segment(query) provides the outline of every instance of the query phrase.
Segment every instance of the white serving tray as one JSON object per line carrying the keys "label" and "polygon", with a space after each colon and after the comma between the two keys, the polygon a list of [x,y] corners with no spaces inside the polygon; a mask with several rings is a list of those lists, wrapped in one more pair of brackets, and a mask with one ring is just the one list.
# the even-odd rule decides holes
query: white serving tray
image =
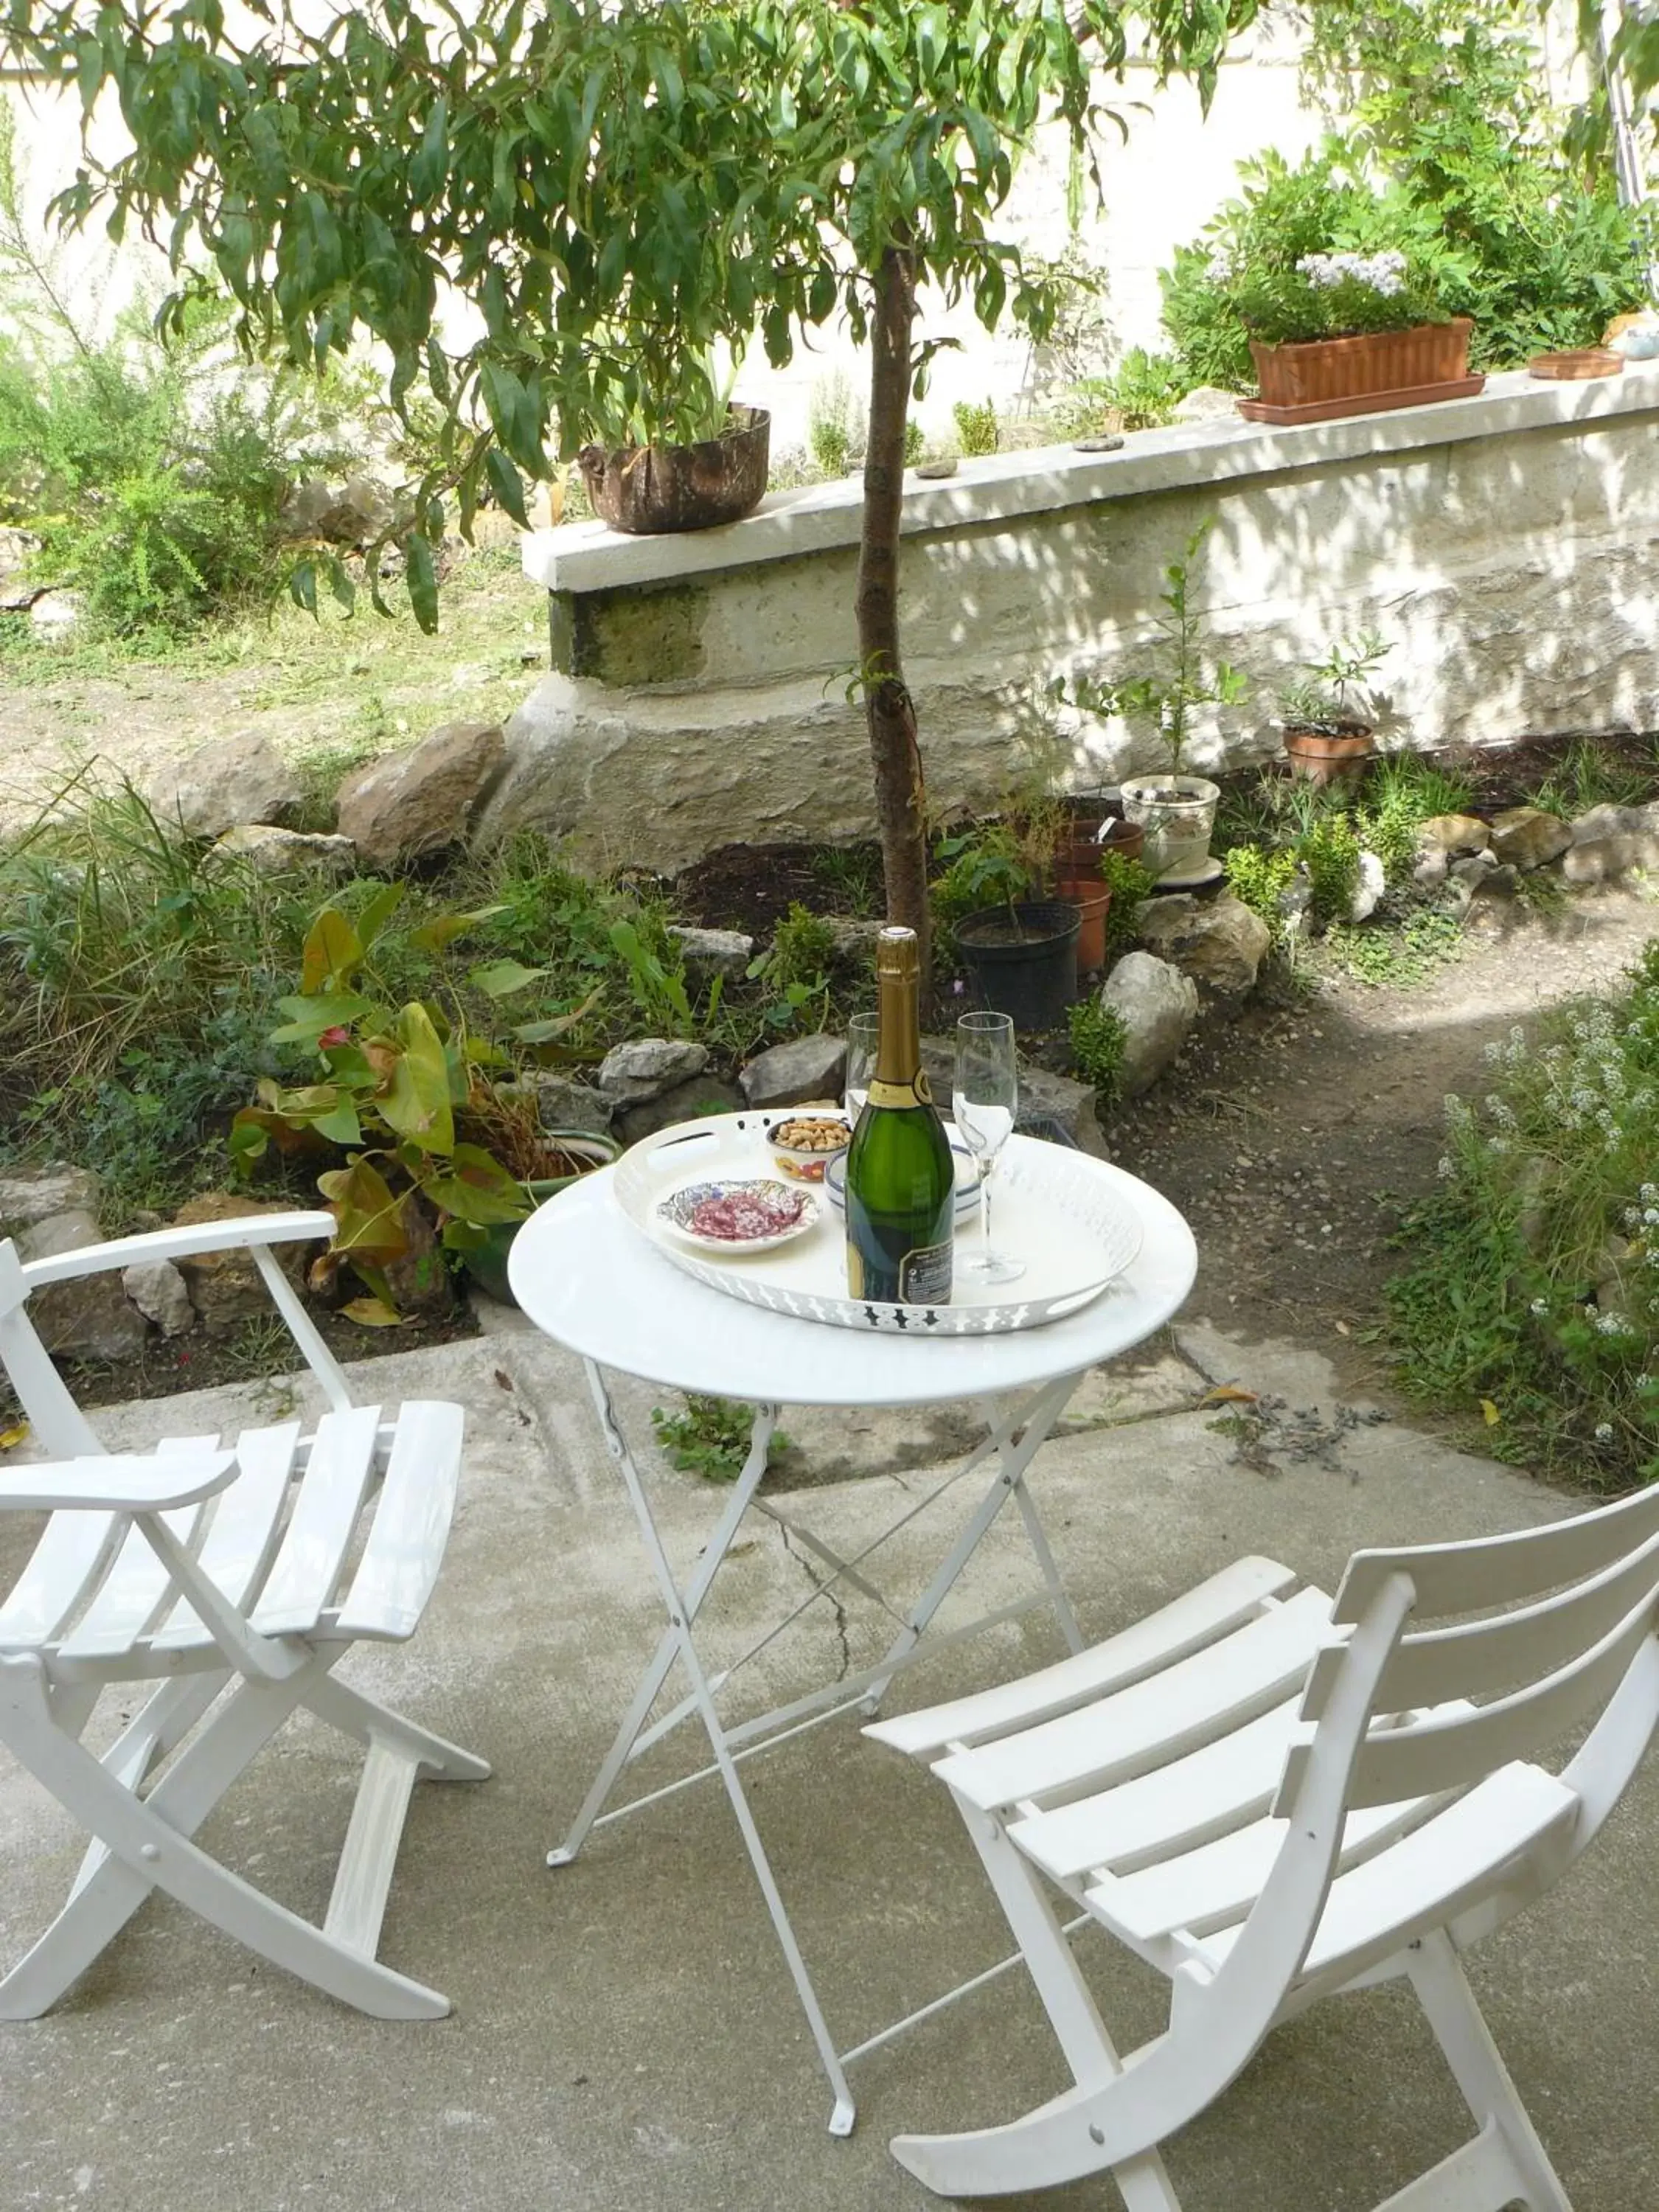
{"label": "white serving tray", "polygon": [[[843,1221],[827,1204],[814,1231],[784,1245],[761,1252],[712,1255],[688,1247],[659,1229],[655,1209],[667,1193],[691,1181],[765,1175],[770,1171],[766,1132],[799,1109],[713,1116],[672,1127],[630,1148],[614,1170],[614,1192],[623,1213],[664,1257],[701,1283],[744,1302],[837,1327],[942,1335],[989,1334],[1035,1328],[1080,1310],[1133,1263],[1141,1245],[1142,1222],[1109,1176],[1087,1155],[1036,1139],[1013,1136],[1006,1146],[993,1185],[993,1235],[998,1249],[1025,1262],[1025,1273],[1012,1284],[976,1285],[960,1278],[948,1307],[904,1306],[851,1298],[848,1294]],[[958,1253],[971,1251],[980,1237],[976,1224],[957,1227]]]}

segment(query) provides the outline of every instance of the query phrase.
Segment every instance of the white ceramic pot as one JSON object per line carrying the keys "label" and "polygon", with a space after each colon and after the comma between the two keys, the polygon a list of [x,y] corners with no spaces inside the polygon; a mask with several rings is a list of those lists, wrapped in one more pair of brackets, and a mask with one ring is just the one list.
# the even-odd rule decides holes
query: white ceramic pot
{"label": "white ceramic pot", "polygon": [[1143,827],[1146,836],[1144,865],[1158,880],[1200,875],[1206,864],[1219,793],[1218,786],[1205,779],[1185,775],[1158,775],[1125,780],[1121,787],[1125,818]]}

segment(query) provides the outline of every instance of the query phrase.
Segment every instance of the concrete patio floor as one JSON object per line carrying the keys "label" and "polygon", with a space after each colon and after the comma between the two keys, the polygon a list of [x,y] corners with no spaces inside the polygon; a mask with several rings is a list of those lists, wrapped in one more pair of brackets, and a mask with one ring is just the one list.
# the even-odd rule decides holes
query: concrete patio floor
{"label": "concrete patio floor", "polygon": [[[890,2135],[1010,2117],[1063,2086],[1062,2066],[1023,1978],[1011,1974],[854,2069],[860,2124],[849,2142],[827,2136],[829,2099],[722,1791],[709,1781],[595,1836],[573,1868],[550,1873],[542,1861],[580,1797],[661,1621],[623,1492],[599,1446],[575,1364],[499,1312],[483,1339],[364,1364],[363,1395],[459,1396],[471,1409],[471,1453],[445,1578],[412,1645],[353,1657],[350,1674],[494,1763],[488,1784],[416,1791],[386,1921],[381,1955],[452,1996],[453,2018],[413,2027],[368,2021],[258,1963],[166,1900],[153,1900],[64,2003],[43,2022],[0,2027],[0,2212],[73,2206],[94,2212],[758,2212],[768,2207],[901,2212],[933,2202],[888,2157]],[[1234,1345],[1200,1322],[1087,1385],[1079,1426],[1042,1449],[1032,1479],[1086,1632],[1106,1634],[1246,1550],[1271,1553],[1327,1585],[1356,1544],[1472,1534],[1553,1517],[1571,1500],[1391,1424],[1351,1429],[1330,1463],[1290,1459],[1270,1473],[1241,1461],[1203,1391],[1221,1380],[1330,1410],[1333,1377],[1322,1358],[1283,1346]],[[1572,1880],[1474,1958],[1476,1989],[1578,2212],[1649,2212],[1659,2201],[1659,1759]],[[846,2045],[1002,1955],[1001,1923],[944,1791],[837,1719],[746,1767],[754,1806],[833,2030]],[[1190,2212],[1363,2212],[1471,2131],[1412,2002],[1397,1987],[1328,2005],[1274,2038],[1220,2106],[1174,2143],[1168,2163]],[[292,1724],[215,1817],[204,1840],[301,1911],[321,1915],[357,1771],[341,1739]],[[788,1508],[842,1545],[878,1524],[978,1417],[963,1407],[939,1418],[785,1415],[815,1480]],[[58,1908],[79,1855],[72,1827],[29,1779],[0,1761],[0,1956],[13,1957]],[[842,1615],[823,1602],[757,1664],[748,1711],[877,1655],[880,1618],[855,1599]],[[772,1524],[757,1520],[705,1614],[713,1650],[736,1650],[809,1571]],[[920,1669],[894,1702],[920,1703],[1055,1656],[1053,1623],[1036,1612]],[[283,1382],[100,1416],[112,1443],[274,1419],[295,1387]],[[1161,1984],[1087,1937],[1102,2008],[1126,2045],[1156,2029]],[[994,1531],[953,1603],[979,1608],[1025,1588],[1030,1561],[1013,1525]],[[696,1479],[658,1468],[661,1521],[681,1563],[690,1560],[719,1502]],[[944,1546],[925,1520],[891,1548],[887,1583],[907,1594]],[[690,1730],[644,1763],[643,1783],[683,1772],[699,1742]],[[1103,2179],[1042,2200],[1059,2212],[1120,2203]],[[637,1445],[656,1392],[638,1389],[622,1401]],[[0,1582],[32,1532],[0,1526]],[[849,1457],[885,1472],[841,1480]]]}

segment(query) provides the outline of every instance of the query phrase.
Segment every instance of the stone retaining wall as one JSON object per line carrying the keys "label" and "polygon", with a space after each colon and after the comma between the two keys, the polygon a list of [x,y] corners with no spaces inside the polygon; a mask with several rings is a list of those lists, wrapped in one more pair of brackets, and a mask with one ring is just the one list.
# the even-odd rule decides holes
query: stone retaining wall
{"label": "stone retaining wall", "polygon": [[[1659,611],[1652,557],[1659,538],[1659,369],[1631,368],[1622,378],[1572,386],[1498,376],[1479,398],[1318,425],[1272,430],[1231,421],[1138,434],[1107,456],[1057,448],[964,462],[957,477],[908,489],[902,584],[906,672],[916,698],[932,803],[945,811],[992,804],[1034,759],[1055,759],[1077,788],[1153,764],[1157,745],[1121,723],[1057,728],[1037,704],[1047,678],[1080,671],[1133,675],[1153,629],[1164,564],[1202,520],[1214,523],[1196,594],[1212,642],[1252,679],[1248,702],[1200,727],[1193,766],[1236,765],[1276,751],[1275,693],[1300,662],[1370,624],[1393,643],[1376,688],[1385,744],[1500,743],[1526,733],[1659,726]],[[583,859],[674,869],[732,840],[853,839],[872,828],[862,710],[848,695],[857,655],[853,613],[860,489],[851,482],[771,495],[758,514],[726,529],[674,538],[627,538],[586,523],[527,537],[524,565],[550,592],[554,670],[509,724],[507,770],[487,810],[486,830],[530,821],[568,836]]]}

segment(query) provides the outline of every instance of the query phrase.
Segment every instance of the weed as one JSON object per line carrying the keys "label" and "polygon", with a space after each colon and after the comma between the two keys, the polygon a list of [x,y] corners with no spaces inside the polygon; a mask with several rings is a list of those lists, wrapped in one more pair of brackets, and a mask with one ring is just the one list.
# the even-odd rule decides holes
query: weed
{"label": "weed", "polygon": [[1422,906],[1396,922],[1377,918],[1364,926],[1334,925],[1323,939],[1324,954],[1340,969],[1358,981],[1375,987],[1412,988],[1428,981],[1445,965],[1461,957],[1465,945],[1458,917],[1443,908]]}
{"label": "weed", "polygon": [[1659,1187],[1651,1179],[1659,1144],[1659,940],[1637,963],[1626,993],[1608,1002],[1583,1004],[1558,1014],[1533,1042],[1518,1026],[1486,1048],[1492,1088],[1478,1106],[1447,1100],[1445,1149],[1434,1194],[1407,1217],[1401,1237],[1414,1259],[1388,1288],[1392,1334],[1405,1384],[1416,1395],[1481,1416],[1486,1443],[1514,1457],[1534,1455],[1595,1487],[1613,1486],[1650,1469],[1659,1437]]}
{"label": "weed", "polygon": [[1534,796],[1534,805],[1571,821],[1601,805],[1626,805],[1639,803],[1650,796],[1653,777],[1620,759],[1591,738],[1575,738]]}
{"label": "weed", "polygon": [[[657,1440],[670,1464],[681,1471],[696,1474],[710,1481],[733,1483],[742,1473],[750,1450],[752,1407],[712,1395],[687,1393],[684,1411],[675,1415],[653,1407],[651,1417]],[[768,1464],[788,1447],[789,1440],[781,1431],[774,1431],[769,1444]]]}
{"label": "weed", "polygon": [[1138,939],[1141,908],[1156,880],[1142,864],[1106,847],[1100,863],[1101,877],[1112,893],[1106,920],[1107,958],[1109,965],[1118,955],[1130,948]]}
{"label": "weed", "polygon": [[852,915],[865,919],[879,912],[884,890],[879,854],[870,848],[824,847],[812,854],[812,872],[829,891],[840,898]]}
{"label": "weed", "polygon": [[964,401],[956,402],[952,412],[963,453],[969,458],[993,454],[998,450],[1000,427],[994,404],[989,400],[978,404]]}
{"label": "weed", "polygon": [[1352,907],[1359,877],[1360,842],[1354,825],[1345,811],[1337,811],[1318,817],[1298,842],[1296,854],[1309,878],[1311,916],[1316,927],[1327,927],[1346,919]]}

